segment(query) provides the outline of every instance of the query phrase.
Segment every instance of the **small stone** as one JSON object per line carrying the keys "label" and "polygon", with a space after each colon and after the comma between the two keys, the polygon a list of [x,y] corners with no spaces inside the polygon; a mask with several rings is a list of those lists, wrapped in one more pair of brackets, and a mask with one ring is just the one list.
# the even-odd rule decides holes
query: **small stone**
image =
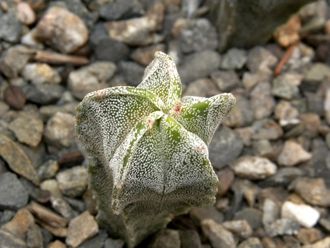
{"label": "small stone", "polygon": [[39,63],[30,63],[32,64],[27,64],[24,68],[22,72],[22,74],[25,80],[32,82],[34,84],[56,84],[60,83],[61,79],[59,73],[47,64]]}
{"label": "small stone", "polygon": [[202,248],[202,245],[198,232],[194,230],[180,230],[179,233],[180,234],[180,238],[181,248]]}
{"label": "small stone", "polygon": [[301,243],[306,244],[311,244],[316,242],[322,239],[323,235],[322,235],[321,231],[315,228],[301,228],[298,233],[297,236],[297,237]]}
{"label": "small stone", "polygon": [[318,133],[319,130],[321,126],[321,122],[320,118],[317,114],[313,113],[304,113],[299,116],[301,124],[303,128],[304,135],[305,135],[308,137],[315,137]]}
{"label": "small stone", "polygon": [[282,209],[281,212],[282,218],[285,218],[293,220],[305,227],[312,227],[316,224],[320,217],[320,213],[315,209],[305,204],[296,204],[292,202],[288,201],[287,201],[282,205]]}
{"label": "small stone", "polygon": [[295,180],[292,184],[291,188],[298,194],[308,203],[314,205],[326,207],[330,207],[330,192],[322,178],[312,178],[300,177]]}
{"label": "small stone", "polygon": [[223,127],[217,129],[209,146],[209,154],[212,164],[215,168],[219,169],[232,162],[238,158],[241,153],[243,149],[243,143],[239,136],[231,129],[227,127],[223,126]]}
{"label": "small stone", "polygon": [[96,62],[92,64],[81,68],[79,70],[73,71],[69,74],[68,83],[70,89],[73,95],[79,99],[82,99],[87,93],[107,87],[107,82],[114,74],[116,70],[115,64],[111,62]]}
{"label": "small stone", "polygon": [[18,42],[20,38],[22,31],[22,26],[18,19],[16,14],[14,11],[10,10],[5,15],[1,10],[0,21],[1,25],[0,26],[0,40],[4,40],[8,42]]}
{"label": "small stone", "polygon": [[26,248],[26,243],[21,239],[17,237],[14,236],[16,235],[12,235],[12,234],[0,229],[0,247],[9,248],[13,247],[18,248]]}
{"label": "small stone", "polygon": [[22,110],[25,105],[26,101],[26,97],[20,87],[12,85],[9,85],[4,92],[4,100],[12,109],[17,110]]}
{"label": "small stone", "polygon": [[238,135],[242,141],[245,146],[250,146],[251,144],[252,137],[253,133],[252,128],[248,127],[244,128],[236,128],[235,131]]}
{"label": "small stone", "polygon": [[0,224],[1,226],[6,223],[8,222],[15,216],[16,212],[13,210],[3,210],[2,212],[1,210],[0,217]]}
{"label": "small stone", "polygon": [[49,248],[66,248],[66,245],[60,241],[58,240],[55,241],[51,243],[48,243],[50,244],[46,247]]}
{"label": "small stone", "polygon": [[255,47],[249,51],[247,61],[247,66],[251,72],[256,72],[260,71],[269,72],[273,66],[277,63],[277,58],[270,52],[264,48],[262,47]]}
{"label": "small stone", "polygon": [[271,93],[271,87],[270,83],[266,82],[262,82],[264,83],[260,83],[254,87],[250,94],[251,98],[251,106],[254,112],[254,115],[255,119],[260,119],[268,117],[272,114],[275,105],[275,101],[272,96]]}
{"label": "small stone", "polygon": [[230,208],[229,203],[230,205],[229,198],[221,198],[217,200],[215,206],[217,210],[222,211],[228,211]]}
{"label": "small stone", "polygon": [[227,221],[222,223],[223,227],[232,232],[235,234],[236,234],[243,238],[247,238],[251,236],[253,232],[252,228],[246,220],[234,220],[232,221]]}
{"label": "small stone", "polygon": [[150,248],[180,248],[180,236],[178,231],[176,230],[165,229],[165,230],[160,231],[152,242],[150,246]]}
{"label": "small stone", "polygon": [[271,158],[274,152],[274,150],[270,141],[268,140],[257,140],[253,142],[252,145],[256,155],[263,157]]}
{"label": "small stone", "polygon": [[238,245],[238,248],[262,248],[264,247],[259,239],[254,237],[250,237],[252,238],[249,238],[245,240]]}
{"label": "small stone", "polygon": [[246,64],[247,60],[247,54],[245,50],[236,48],[231,48],[223,55],[221,60],[220,67],[222,69],[229,70],[242,69],[245,64]]}
{"label": "small stone", "polygon": [[327,65],[323,63],[313,63],[308,69],[304,71],[304,75],[303,77],[305,81],[318,82],[320,82],[326,78],[330,77],[330,67]]}
{"label": "small stone", "polygon": [[272,200],[268,198],[264,200],[263,207],[263,214],[262,221],[264,226],[270,225],[272,223],[277,219],[278,219],[280,212],[280,207]]}
{"label": "small stone", "polygon": [[274,79],[272,83],[273,85],[272,90],[272,94],[275,96],[289,100],[294,98],[298,96],[299,94],[299,90],[298,86],[300,85],[302,78],[303,77],[299,74],[295,73],[286,73],[281,75]]}
{"label": "small stone", "polygon": [[272,237],[282,235],[292,235],[297,234],[300,227],[298,223],[290,219],[279,219],[267,226],[266,227],[266,232]]}
{"label": "small stone", "polygon": [[301,21],[299,16],[297,15],[293,15],[286,23],[278,27],[275,32],[274,35],[275,40],[283,47],[287,47],[293,44],[298,42],[300,39],[299,31],[301,30]]}
{"label": "small stone", "polygon": [[210,97],[212,96],[220,93],[218,89],[212,80],[208,79],[200,79],[189,83],[184,92],[184,96],[193,96],[206,97]]}
{"label": "small stone", "polygon": [[69,204],[64,198],[60,197],[53,197],[53,195],[50,199],[51,203],[53,209],[64,217],[68,219],[71,219],[75,217],[76,215],[76,213],[74,212]]}
{"label": "small stone", "polygon": [[242,193],[247,202],[249,206],[251,206],[255,205],[257,197],[257,196],[259,193],[260,189],[254,184],[248,180],[236,179],[231,188],[231,189],[237,197],[241,197],[240,196]]}
{"label": "small stone", "polygon": [[209,239],[211,243],[213,248],[235,248],[236,246],[233,234],[227,230],[221,225],[217,223],[211,219],[207,219],[202,222],[202,228],[203,232],[208,239]]}
{"label": "small stone", "polygon": [[[2,55],[2,56],[0,60],[0,70],[6,77],[11,78],[17,78],[20,72],[28,61],[33,55],[34,51],[24,46],[14,46],[10,48]],[[0,26],[3,27],[3,25]]]}
{"label": "small stone", "polygon": [[328,124],[330,124],[330,89],[327,89],[325,97],[324,104],[325,118]]}
{"label": "small stone", "polygon": [[288,101],[281,100],[276,106],[275,109],[275,115],[276,119],[278,119],[281,126],[294,125],[299,123],[300,122],[298,116],[299,118],[299,113],[297,109]]}
{"label": "small stone", "polygon": [[42,138],[43,128],[43,122],[40,118],[38,114],[34,112],[21,112],[10,124],[9,129],[14,132],[15,135],[19,141],[32,147],[34,147],[38,146]]}
{"label": "small stone", "polygon": [[64,8],[54,6],[49,8],[45,15],[41,19],[38,24],[36,28],[36,35],[39,39],[44,41],[60,51],[64,53],[70,53],[75,51],[86,43],[88,39],[88,30],[85,25],[83,21],[76,15],[69,11]]}
{"label": "small stone", "polygon": [[220,61],[220,56],[217,52],[209,50],[205,50],[205,51],[195,53],[185,57],[182,63],[179,67],[178,70],[181,77],[182,82],[184,83],[188,83],[193,81],[197,79],[207,77],[210,73],[214,71],[219,67]]}
{"label": "small stone", "polygon": [[67,219],[64,218],[45,207],[35,202],[33,202],[29,204],[28,208],[29,210],[36,218],[44,223],[46,223],[51,227],[55,227],[53,228],[60,227],[64,227],[66,226],[68,222]]}
{"label": "small stone", "polygon": [[94,25],[97,20],[98,16],[94,9],[89,9],[87,5],[88,4],[86,1],[86,3],[80,0],[64,0],[59,3],[58,2],[58,6],[62,6],[67,8],[70,11],[81,18],[87,26],[89,28],[90,28]]}
{"label": "small stone", "polygon": [[328,238],[325,238],[315,243],[310,245],[305,245],[301,247],[303,248],[326,248],[330,247],[330,237],[326,237]]}
{"label": "small stone", "polygon": [[46,191],[42,190],[38,187],[33,184],[29,181],[23,178],[20,179],[24,187],[28,192],[31,198],[41,203],[45,203],[49,201],[50,197],[50,193]]}
{"label": "small stone", "polygon": [[222,196],[226,194],[233,183],[235,178],[233,171],[228,168],[226,168],[217,172],[217,174],[219,182],[218,186],[218,190],[217,194],[220,196]]}
{"label": "small stone", "polygon": [[0,116],[4,116],[5,114],[9,109],[9,107],[5,102],[1,101],[0,102]]}
{"label": "small stone", "polygon": [[[89,239],[80,245],[79,248],[91,248],[104,247],[105,240],[106,240],[108,235],[107,234],[105,231],[101,231],[99,234],[94,237],[90,239]],[[113,247],[111,248],[121,248],[119,247],[111,246]]]}
{"label": "small stone", "polygon": [[86,240],[94,236],[99,231],[98,226],[93,216],[88,213],[87,211],[71,220],[69,224],[67,237],[66,240],[66,244],[73,247],[77,247],[81,244]]}
{"label": "small stone", "polygon": [[124,78],[127,83],[133,86],[137,86],[141,81],[144,75],[144,68],[138,64],[134,62],[126,61],[122,61],[119,65],[119,69]]}
{"label": "small stone", "polygon": [[73,115],[65,113],[59,112],[58,112],[48,120],[45,130],[44,134],[47,140],[53,145],[61,147],[61,146],[68,147],[73,144],[74,144],[74,132],[75,118]]}
{"label": "small stone", "polygon": [[30,25],[34,23],[36,19],[36,16],[34,11],[28,3],[23,2],[19,2],[16,7],[17,12],[17,16],[18,18],[23,24]]}
{"label": "small stone", "polygon": [[77,150],[75,151],[69,151],[62,154],[61,155],[58,160],[59,165],[62,167],[71,167],[75,165],[79,165],[83,163],[84,161],[84,157],[81,151]]}
{"label": "small stone", "polygon": [[18,180],[16,175],[10,172],[7,172],[0,175],[0,209],[18,209],[26,205],[28,201],[28,193],[23,186],[19,180]]}
{"label": "small stone", "polygon": [[140,47],[134,50],[131,55],[131,58],[140,64],[146,66],[154,59],[154,56],[155,52],[160,51],[165,52],[165,45],[163,44],[157,44],[146,47]]}
{"label": "small stone", "polygon": [[270,119],[263,119],[253,123],[252,130],[253,130],[253,134],[252,138],[256,140],[275,140],[279,138],[283,135],[283,131],[281,127],[274,121]]}
{"label": "small stone", "polygon": [[147,45],[155,43],[161,39],[155,32],[160,29],[164,16],[164,5],[161,3],[155,3],[145,16],[137,18],[132,18],[127,20],[107,22],[106,25],[110,38],[134,46],[140,46]]}
{"label": "small stone", "polygon": [[9,168],[19,175],[24,177],[31,181],[31,182],[38,185],[40,180],[37,173],[35,168],[32,164],[30,159],[26,154],[21,148],[21,147],[5,135],[0,135],[0,157],[2,157],[8,164]]}
{"label": "small stone", "polygon": [[32,29],[32,30],[22,36],[21,40],[21,44],[25,45],[32,48],[39,49],[41,49],[40,50],[44,48],[44,46],[35,36],[35,29]]}
{"label": "small stone", "polygon": [[57,161],[55,160],[49,160],[44,163],[38,168],[38,174],[41,179],[41,180],[48,179],[49,179],[55,176],[59,169],[59,165]]}
{"label": "small stone", "polygon": [[330,218],[321,218],[319,222],[322,227],[329,232],[330,232]]}
{"label": "small stone", "polygon": [[279,155],[277,160],[280,165],[289,166],[294,166],[300,163],[305,162],[311,159],[312,156],[310,152],[305,151],[303,147],[299,144],[294,141],[290,140],[289,140],[287,141],[286,141],[283,147],[282,151]]}
{"label": "small stone", "polygon": [[61,85],[45,84],[35,85],[31,84],[27,84],[22,88],[27,100],[36,104],[45,105],[54,103],[59,100],[62,96],[65,90],[63,86]]}
{"label": "small stone", "polygon": [[242,82],[245,88],[248,90],[252,89],[254,86],[260,83],[267,82],[271,81],[271,74],[269,73],[263,72],[259,72],[255,73],[245,72],[243,75]]}
{"label": "small stone", "polygon": [[38,225],[34,224],[34,226],[33,224],[29,230],[28,229],[27,235],[27,239],[26,237],[27,242],[27,246],[30,247],[42,247],[43,245],[43,238],[41,229]]}
{"label": "small stone", "polygon": [[104,248],[123,248],[125,243],[123,243],[125,242],[119,239],[113,239],[107,238],[109,239],[106,239],[104,246]]}
{"label": "small stone", "polygon": [[56,178],[59,184],[59,187],[62,193],[67,196],[76,197],[80,195],[86,190],[88,182],[88,173],[86,168],[82,166],[75,166],[75,167],[62,171],[57,174]]}
{"label": "small stone", "polygon": [[194,220],[199,224],[204,220],[209,219],[211,219],[218,223],[220,223],[222,222],[224,217],[222,213],[218,211],[215,207],[210,207],[198,208],[196,207],[191,209],[190,214],[191,218]]}
{"label": "small stone", "polygon": [[18,237],[23,240],[25,240],[29,229],[33,226],[35,222],[33,217],[31,213],[26,209],[20,209],[11,221],[2,226],[2,229]]}
{"label": "small stone", "polygon": [[223,124],[230,127],[243,127],[249,125],[253,121],[254,115],[250,102],[245,96],[239,95],[235,95],[236,99],[236,104],[228,115],[227,118],[224,119]]}
{"label": "small stone", "polygon": [[122,0],[120,1],[114,1],[106,2],[106,4],[99,8],[99,12],[100,16],[106,20],[111,20],[128,19],[135,16],[143,14],[143,8],[140,2],[136,0]]}
{"label": "small stone", "polygon": [[218,44],[217,34],[215,29],[209,21],[208,19],[202,18],[197,19],[188,19],[184,25],[183,29],[181,31],[179,39],[180,45],[181,50],[185,53],[198,52],[209,49],[214,50],[217,48]]}
{"label": "small stone", "polygon": [[253,179],[251,180],[257,179],[255,180],[263,179],[270,176],[275,174],[277,170],[277,169],[276,165],[266,158],[249,156],[243,156],[232,165],[231,167],[237,175],[246,178]]}
{"label": "small stone", "polygon": [[214,81],[221,91],[225,92],[233,89],[238,86],[240,82],[238,77],[236,73],[233,71],[216,71],[211,74],[211,75],[212,80]]}
{"label": "small stone", "polygon": [[40,188],[43,190],[47,191],[51,193],[51,196],[56,197],[62,197],[62,195],[59,188],[58,183],[55,179],[51,179],[49,180],[45,180],[41,183]]}
{"label": "small stone", "polygon": [[98,60],[103,61],[118,62],[127,58],[129,53],[129,49],[128,46],[121,42],[106,37],[101,40],[96,44],[94,46],[94,50],[95,58]]}

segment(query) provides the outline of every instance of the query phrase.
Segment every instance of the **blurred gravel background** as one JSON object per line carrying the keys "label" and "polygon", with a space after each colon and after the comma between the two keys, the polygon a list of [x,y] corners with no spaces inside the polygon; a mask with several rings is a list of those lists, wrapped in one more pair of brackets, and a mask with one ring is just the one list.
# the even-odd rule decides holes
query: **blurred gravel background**
{"label": "blurred gravel background", "polygon": [[103,88],[118,85],[137,85],[141,80],[145,66],[152,60],[155,51],[160,50],[169,53],[177,63],[186,95],[209,96],[223,92],[231,92],[237,97],[237,106],[216,133],[210,147],[210,157],[221,183],[216,204],[206,209],[193,209],[189,214],[175,218],[167,228],[145,241],[140,247],[165,248],[278,248],[282,247],[330,248],[330,10],[326,2],[321,0],[306,6],[274,33],[274,37],[268,44],[247,49],[232,48],[220,54],[217,50],[218,45],[216,27],[206,17],[209,11],[205,1],[195,0],[122,0],[113,2],[108,0],[66,0],[58,1],[36,0],[23,1],[1,0],[0,8],[0,248],[8,248],[57,248],[70,247],[93,248],[123,248],[125,243],[100,228],[95,220],[96,210],[95,201],[88,187],[87,165],[74,139],[75,108],[86,93]]}

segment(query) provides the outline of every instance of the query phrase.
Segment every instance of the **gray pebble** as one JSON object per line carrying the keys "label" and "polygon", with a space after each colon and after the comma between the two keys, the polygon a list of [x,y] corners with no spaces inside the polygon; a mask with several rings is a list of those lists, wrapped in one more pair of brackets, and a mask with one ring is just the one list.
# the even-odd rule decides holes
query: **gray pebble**
{"label": "gray pebble", "polygon": [[209,146],[209,154],[212,164],[215,168],[219,169],[232,162],[241,154],[243,147],[243,143],[239,136],[232,130],[229,128],[224,126],[219,128],[215,133],[211,142]]}
{"label": "gray pebble", "polygon": [[10,42],[15,42],[19,41],[22,31],[22,26],[20,22],[17,18],[17,17],[16,13],[12,10],[9,11],[9,12],[5,14],[1,13],[3,11],[0,11],[0,21],[1,25],[0,26],[0,39]]}
{"label": "gray pebble", "polygon": [[144,73],[144,68],[138,64],[134,62],[126,61],[122,61],[119,65],[120,71],[124,78],[127,83],[133,86],[137,86],[142,80]]}
{"label": "gray pebble", "polygon": [[217,85],[221,91],[226,92],[227,92],[233,89],[239,85],[240,81],[237,74],[233,71],[216,71],[211,74],[211,77],[213,80]]}
{"label": "gray pebble", "polygon": [[183,29],[180,34],[180,46],[181,50],[185,53],[198,52],[209,49],[210,50],[214,50],[218,47],[218,42],[217,35],[215,29],[209,21],[209,20],[202,18],[198,19],[192,19],[187,21],[186,25]]}
{"label": "gray pebble", "polygon": [[10,172],[6,172],[6,173],[0,175],[0,208],[3,209],[18,209],[26,205],[28,201],[28,193],[19,180],[16,175]]}
{"label": "gray pebble", "polygon": [[231,48],[223,55],[221,60],[220,67],[222,69],[229,70],[242,69],[245,64],[246,64],[247,60],[247,55],[246,51],[241,49],[235,48]]}
{"label": "gray pebble", "polygon": [[207,76],[218,68],[220,63],[220,56],[217,52],[209,50],[205,50],[207,51],[198,52],[188,56],[184,58],[183,63],[179,66],[178,70],[181,77],[182,82],[184,83],[188,83],[200,78],[206,77]]}

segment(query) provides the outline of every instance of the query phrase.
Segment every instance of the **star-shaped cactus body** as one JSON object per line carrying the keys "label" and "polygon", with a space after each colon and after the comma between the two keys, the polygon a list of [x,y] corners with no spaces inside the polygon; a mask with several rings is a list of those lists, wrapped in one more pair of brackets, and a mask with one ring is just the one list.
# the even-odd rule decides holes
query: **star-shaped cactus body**
{"label": "star-shaped cactus body", "polygon": [[123,86],[104,89],[88,94],[78,106],[76,132],[82,147],[88,157],[90,165],[91,184],[97,196],[99,211],[98,217],[100,222],[112,233],[125,239],[129,247],[133,247],[148,235],[162,228],[171,220],[174,215],[186,212],[192,207],[208,205],[214,202],[218,181],[208,157],[208,145],[222,118],[226,116],[234,104],[235,100],[231,94],[220,94],[210,98],[196,97],[183,97],[181,100],[182,88],[180,80],[174,61],[167,55],[156,51],[155,58],[147,68],[142,82],[136,88]]}

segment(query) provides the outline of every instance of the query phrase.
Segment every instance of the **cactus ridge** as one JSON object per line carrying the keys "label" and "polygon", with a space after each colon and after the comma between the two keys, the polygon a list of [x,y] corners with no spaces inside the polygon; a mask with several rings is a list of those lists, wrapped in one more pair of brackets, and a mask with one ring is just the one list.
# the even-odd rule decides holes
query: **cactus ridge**
{"label": "cactus ridge", "polygon": [[210,98],[196,97],[185,97],[181,99],[182,88],[180,80],[174,61],[167,55],[161,52],[156,52],[154,61],[146,68],[143,80],[137,88],[124,86],[109,88],[90,93],[86,96],[77,108],[77,117],[76,132],[81,145],[88,157],[90,165],[91,185],[97,197],[99,210],[98,219],[113,234],[124,238],[127,242],[129,247],[133,247],[148,235],[162,228],[171,220],[174,215],[186,212],[193,206],[202,206],[214,203],[218,181],[208,157],[208,145],[216,129],[223,118],[231,109],[235,102],[235,98],[230,94],[221,94]]}

